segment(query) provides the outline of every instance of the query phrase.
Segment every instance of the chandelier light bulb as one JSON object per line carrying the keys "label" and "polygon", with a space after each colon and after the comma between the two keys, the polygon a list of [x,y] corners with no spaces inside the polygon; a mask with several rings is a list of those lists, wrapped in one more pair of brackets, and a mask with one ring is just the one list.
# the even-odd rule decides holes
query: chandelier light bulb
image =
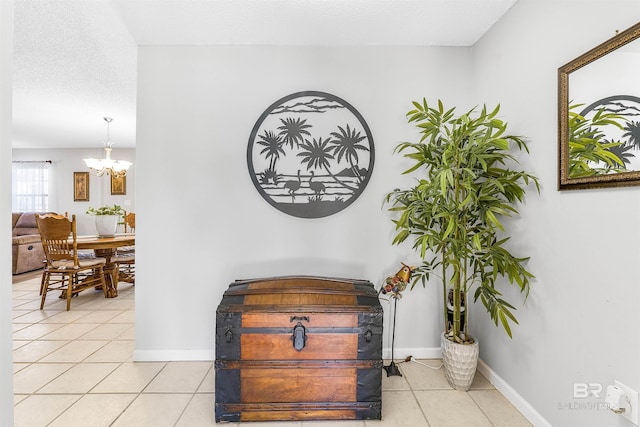
{"label": "chandelier light bulb", "polygon": [[106,174],[117,178],[126,176],[126,172],[132,163],[127,161],[121,160],[120,161],[111,159],[112,143],[110,137],[110,124],[114,118],[104,117],[104,119],[107,123],[107,140],[105,144],[105,159],[95,159],[93,158],[83,159],[90,172],[98,176],[102,176]]}

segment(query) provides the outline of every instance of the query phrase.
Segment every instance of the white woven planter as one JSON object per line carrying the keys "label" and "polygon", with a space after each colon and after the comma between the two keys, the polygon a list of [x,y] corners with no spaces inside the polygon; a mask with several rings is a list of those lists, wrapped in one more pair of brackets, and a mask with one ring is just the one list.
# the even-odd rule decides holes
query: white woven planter
{"label": "white woven planter", "polygon": [[477,339],[473,344],[459,344],[446,339],[444,332],[441,336],[441,342],[442,358],[446,377],[449,383],[454,389],[466,391],[470,388],[475,375],[479,353],[479,344]]}
{"label": "white woven planter", "polygon": [[114,237],[118,224],[118,220],[120,218],[116,215],[96,215],[95,220],[97,232],[100,237]]}

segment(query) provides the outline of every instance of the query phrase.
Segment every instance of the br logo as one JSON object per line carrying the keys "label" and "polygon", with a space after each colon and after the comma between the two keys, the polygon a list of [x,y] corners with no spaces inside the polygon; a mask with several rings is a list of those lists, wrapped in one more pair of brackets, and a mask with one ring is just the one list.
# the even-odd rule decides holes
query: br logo
{"label": "br logo", "polygon": [[591,396],[596,397],[594,398],[599,398],[603,388],[601,384],[597,383],[574,383],[573,388],[573,398],[587,398]]}

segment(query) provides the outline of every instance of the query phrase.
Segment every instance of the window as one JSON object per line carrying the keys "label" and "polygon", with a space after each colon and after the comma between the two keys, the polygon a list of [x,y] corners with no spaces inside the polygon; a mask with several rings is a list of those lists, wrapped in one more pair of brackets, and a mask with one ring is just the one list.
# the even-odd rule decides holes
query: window
{"label": "window", "polygon": [[14,161],[12,164],[12,212],[44,212],[49,210],[49,169],[50,161]]}

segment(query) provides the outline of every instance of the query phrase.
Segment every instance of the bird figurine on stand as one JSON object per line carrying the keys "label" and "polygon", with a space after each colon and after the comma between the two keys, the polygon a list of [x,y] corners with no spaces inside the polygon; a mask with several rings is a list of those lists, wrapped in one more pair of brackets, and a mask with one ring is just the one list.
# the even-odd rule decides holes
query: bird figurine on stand
{"label": "bird figurine on stand", "polygon": [[390,276],[386,278],[385,283],[381,290],[381,294],[389,294],[393,298],[398,299],[402,298],[401,292],[405,290],[410,280],[411,275],[416,267],[411,267],[403,263],[402,262],[403,267],[394,276]]}
{"label": "bird figurine on stand", "polygon": [[389,366],[383,366],[388,376],[402,376],[394,361],[394,352],[395,330],[397,303],[398,299],[402,298],[402,293],[408,286],[412,273],[416,267],[411,267],[404,263],[402,263],[402,267],[394,276],[390,276],[385,279],[385,282],[381,288],[379,293],[389,296],[394,299],[394,309],[392,333],[392,338],[391,361]]}

